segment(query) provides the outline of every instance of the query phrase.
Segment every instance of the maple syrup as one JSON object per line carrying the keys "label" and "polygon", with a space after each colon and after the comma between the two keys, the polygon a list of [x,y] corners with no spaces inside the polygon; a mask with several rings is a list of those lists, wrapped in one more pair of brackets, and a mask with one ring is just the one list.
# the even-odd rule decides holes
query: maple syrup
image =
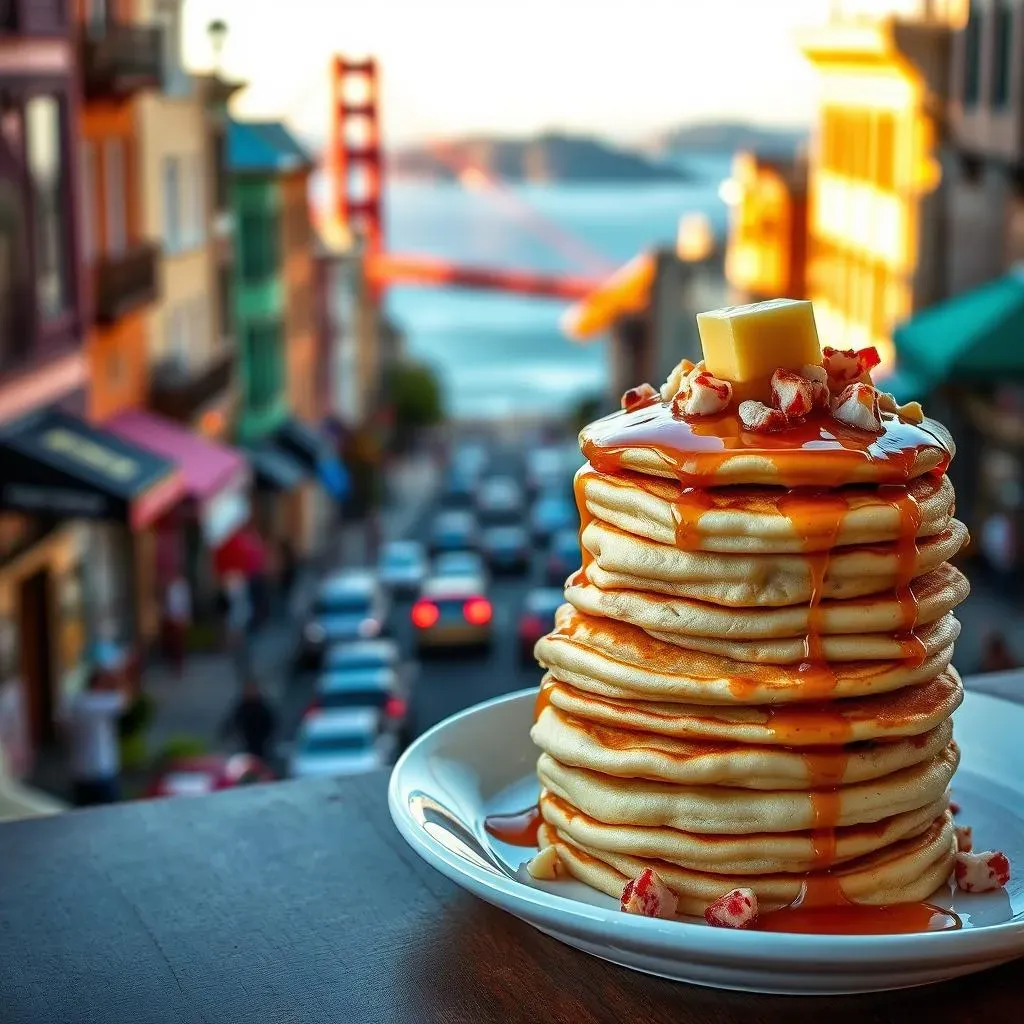
{"label": "maple syrup", "polygon": [[492,815],[485,818],[484,827],[488,834],[500,841],[513,846],[534,847],[538,846],[538,835],[542,820],[539,805],[534,804],[522,811],[506,814]]}

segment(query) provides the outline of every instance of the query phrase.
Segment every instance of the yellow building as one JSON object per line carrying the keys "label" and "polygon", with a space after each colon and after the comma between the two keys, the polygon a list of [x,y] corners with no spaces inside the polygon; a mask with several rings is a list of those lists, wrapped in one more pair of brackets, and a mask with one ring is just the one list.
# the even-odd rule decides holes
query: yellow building
{"label": "yellow building", "polygon": [[149,320],[150,404],[155,411],[215,436],[223,436],[231,417],[233,345],[226,336],[218,289],[220,234],[229,229],[217,208],[216,127],[210,116],[210,95],[205,83],[184,72],[181,61],[181,0],[140,0],[140,6],[153,8],[149,15],[163,24],[165,46],[163,90],[143,96],[137,107],[144,233],[161,247],[159,302],[152,309]]}
{"label": "yellow building", "polygon": [[800,299],[806,297],[807,229],[807,165],[802,153],[792,157],[772,157],[751,152],[741,152],[735,157],[731,179],[723,187],[723,197],[731,207],[730,225],[726,261],[726,274],[730,287],[730,301],[736,305],[783,296]]}
{"label": "yellow building", "polygon": [[877,346],[887,366],[893,358],[892,332],[896,324],[943,296],[945,285],[942,258],[944,219],[938,149],[948,88],[951,38],[962,16],[961,4],[920,2],[893,5],[899,13],[878,16],[878,5],[850,4],[838,4],[834,19],[828,25],[801,33],[799,46],[820,72],[820,113],[809,173],[808,250],[807,285],[823,343],[844,347]]}

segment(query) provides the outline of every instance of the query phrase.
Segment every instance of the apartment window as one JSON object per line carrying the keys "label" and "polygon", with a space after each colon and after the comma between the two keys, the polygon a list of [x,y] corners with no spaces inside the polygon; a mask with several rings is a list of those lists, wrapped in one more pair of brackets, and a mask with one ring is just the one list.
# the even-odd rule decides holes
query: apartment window
{"label": "apartment window", "polygon": [[31,276],[24,257],[26,246],[26,230],[24,205],[18,189],[9,179],[0,179],[0,370],[17,361],[24,353],[28,340],[23,314],[25,307],[27,286]]}
{"label": "apartment window", "polygon": [[104,148],[105,195],[107,253],[116,256],[123,254],[127,246],[126,204],[127,200],[125,164],[125,147],[122,139],[107,139]]}
{"label": "apartment window", "polygon": [[278,218],[272,214],[262,210],[247,210],[242,214],[240,226],[241,270],[243,279],[250,282],[258,282],[274,276],[278,271],[280,259],[280,247]]}
{"label": "apartment window", "polygon": [[283,381],[281,369],[281,327],[277,321],[266,321],[249,325],[246,330],[245,337],[248,376],[247,385],[249,406],[256,411],[261,411],[272,406],[281,392]]}
{"label": "apartment window", "polygon": [[62,204],[64,185],[64,158],[61,129],[63,114],[60,101],[55,96],[34,96],[26,102],[25,115],[27,142],[27,162],[32,186],[34,226],[36,242],[36,290],[39,309],[44,319],[56,316],[66,309],[68,294],[68,261]]}
{"label": "apartment window", "polygon": [[994,24],[993,28],[994,48],[992,92],[992,103],[995,108],[1006,108],[1010,99],[1012,70],[1012,57],[1014,49],[1014,27],[1013,8],[1009,0],[998,0],[994,10]]}
{"label": "apartment window", "polygon": [[189,156],[179,160],[179,172],[182,176],[181,216],[183,224],[184,244],[190,247],[200,246],[205,238],[203,177],[199,156]]}
{"label": "apartment window", "polygon": [[83,141],[81,153],[81,175],[83,256],[87,264],[91,264],[95,259],[99,247],[98,242],[96,216],[97,182],[97,157],[95,145],[91,142]]}
{"label": "apartment window", "polygon": [[164,244],[168,252],[178,252],[182,246],[182,222],[180,176],[180,164],[177,157],[169,156],[163,159],[162,175],[164,226]]}
{"label": "apartment window", "polygon": [[895,114],[883,112],[878,115],[876,141],[876,163],[877,171],[875,179],[879,187],[886,190],[892,190],[895,186],[896,175],[895,170],[896,147],[895,149],[896,123]]}
{"label": "apartment window", "polygon": [[980,55],[983,11],[980,3],[975,0],[970,4],[968,20],[964,30],[963,41],[963,101],[965,106],[972,106],[978,103],[980,88]]}

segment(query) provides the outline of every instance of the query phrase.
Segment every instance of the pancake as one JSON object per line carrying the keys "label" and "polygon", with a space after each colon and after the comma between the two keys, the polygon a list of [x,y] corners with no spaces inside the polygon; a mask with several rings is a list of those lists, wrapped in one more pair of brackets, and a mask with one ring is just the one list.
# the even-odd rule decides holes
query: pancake
{"label": "pancake", "polygon": [[[756,874],[809,872],[815,868],[818,857],[818,842],[813,832],[763,833],[741,836],[720,836],[689,833],[670,828],[608,825],[584,814],[572,805],[546,791],[541,793],[539,805],[543,820],[571,841],[586,848],[647,859],[659,860],[692,870],[716,873],[737,872]],[[947,809],[947,800],[945,795],[940,799],[919,809],[892,816],[876,823],[835,829],[835,863],[839,864],[860,857],[898,841],[926,832]]]}
{"label": "pancake", "polygon": [[883,738],[918,736],[933,730],[949,718],[963,700],[963,687],[956,670],[951,667],[934,679],[882,695],[834,701],[823,704],[800,704],[780,706],[703,705],[601,697],[558,681],[549,674],[543,678],[539,708],[549,705],[587,722],[680,739],[780,745],[796,748],[852,743]]}
{"label": "pancake", "polygon": [[[804,501],[786,515],[788,494],[778,488],[685,488],[677,482],[633,473],[607,475],[585,464],[576,474],[576,495],[584,522],[590,515],[631,535],[665,545],[678,545],[682,539],[688,549],[721,552],[778,554],[826,550],[841,545],[892,543],[904,534],[904,513],[890,492],[873,487],[851,487],[835,491],[815,509],[814,502]],[[904,492],[920,520],[915,534],[920,539],[946,531],[953,514],[954,492],[948,477],[923,476],[908,483]]]}
{"label": "pancake", "polygon": [[[809,791],[789,790],[768,791],[719,786],[691,786],[637,779],[623,779],[564,764],[543,752],[536,767],[542,786],[590,816],[608,824],[659,826],[712,835],[802,831],[819,827],[821,811],[817,797]],[[868,823],[922,807],[941,799],[959,762],[959,750],[953,741],[938,756],[882,778],[828,790],[828,802],[835,818],[830,827]]]}
{"label": "pancake", "polygon": [[[934,679],[947,669],[960,624],[951,616],[915,633],[921,647],[919,659],[899,658],[900,648],[889,659],[830,663],[827,692],[799,666],[804,641],[787,666],[753,655],[743,662],[678,646],[651,636],[637,627],[581,614],[567,605],[558,612],[556,631],[540,639],[534,649],[538,660],[556,678],[586,692],[609,698],[644,697],[659,701],[736,705],[759,705],[877,695]],[[768,650],[762,641],[757,650]]]}
{"label": "pancake", "polygon": [[796,750],[783,746],[686,740],[591,723],[548,705],[530,730],[531,739],[539,748],[564,765],[587,769],[621,779],[641,779],[690,786],[723,786],[756,790],[804,790],[826,786],[846,786],[880,778],[938,757],[952,741],[952,723],[948,719],[924,735]]}
{"label": "pancake", "polygon": [[778,485],[786,487],[836,488],[852,484],[902,484],[928,473],[944,472],[956,448],[946,428],[930,418],[915,426],[893,414],[882,414],[882,433],[876,434],[846,425],[827,415],[810,416],[806,421],[772,433],[753,433],[742,428],[735,410],[688,420],[673,414],[670,404],[659,402],[639,409],[614,413],[584,427],[579,436],[583,456],[597,469],[606,473],[629,471],[681,481],[684,485],[704,488],[726,485]]}
{"label": "pancake", "polygon": [[[970,587],[963,573],[946,563],[910,583],[907,596],[892,592],[841,601],[825,600],[813,608],[810,604],[781,607],[728,608],[704,602],[634,590],[604,590],[594,583],[589,567],[566,581],[565,599],[585,613],[631,623],[659,636],[668,633],[700,637],[756,640],[807,635],[812,629],[821,637],[839,634],[897,633],[942,618],[966,598]],[[908,610],[914,618],[907,622]]]}
{"label": "pancake", "polygon": [[929,573],[957,554],[968,538],[966,526],[954,519],[944,531],[921,540],[909,549],[903,544],[860,545],[838,549],[829,554],[728,554],[683,550],[673,545],[657,544],[594,520],[581,531],[581,547],[593,558],[587,565],[587,578],[602,590],[638,590],[732,607],[774,607],[810,603],[813,596],[831,600],[846,600],[894,589],[906,581]]}
{"label": "pancake", "polygon": [[[679,915],[698,915],[731,888],[742,887],[754,889],[762,914],[792,904],[805,886],[804,878],[816,879],[817,875],[713,873],[688,870],[662,860],[653,860],[601,850],[574,841],[545,822],[539,830],[540,848],[555,845],[561,862],[574,877],[618,900],[627,881],[652,867],[679,897]],[[829,875],[832,885],[838,884],[844,896],[852,902],[882,905],[925,900],[947,881],[953,869],[955,846],[952,818],[944,813],[924,833],[897,842],[865,856],[839,865]]]}

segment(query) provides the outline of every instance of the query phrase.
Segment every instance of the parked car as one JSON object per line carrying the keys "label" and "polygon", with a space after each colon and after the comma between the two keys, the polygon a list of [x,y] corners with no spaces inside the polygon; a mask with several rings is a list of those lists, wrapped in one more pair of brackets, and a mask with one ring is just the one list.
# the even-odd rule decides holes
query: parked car
{"label": "parked car", "polygon": [[561,451],[554,447],[540,447],[526,451],[526,481],[529,492],[534,495],[544,491],[551,490],[562,484],[565,473],[564,461]]}
{"label": "parked car", "polygon": [[299,726],[289,761],[288,774],[293,777],[355,775],[374,771],[385,767],[393,761],[398,749],[398,740],[392,732],[380,728],[380,712],[372,707],[330,711],[318,710],[307,713]]}
{"label": "parked car", "polygon": [[550,491],[541,495],[534,504],[531,514],[531,531],[535,539],[545,544],[553,534],[560,530],[570,527],[578,527],[578,515],[574,504],[569,496],[561,492]]}
{"label": "parked car", "polygon": [[557,531],[551,539],[545,567],[545,576],[548,583],[561,588],[569,574],[580,568],[582,560],[579,539],[579,532],[575,529],[569,528]]}
{"label": "parked car", "polygon": [[415,631],[414,640],[417,650],[422,653],[439,648],[467,647],[488,650],[492,641],[493,607],[486,595],[486,581],[478,576],[459,577],[431,577],[424,585],[421,598],[412,606],[411,619]]}
{"label": "parked car", "polygon": [[276,776],[263,761],[249,754],[224,755],[220,753],[177,758],[162,766],[151,782],[146,792],[147,797],[186,796],[200,795],[244,785],[273,781]]}
{"label": "parked car", "polygon": [[343,643],[332,646],[326,650],[322,659],[323,672],[334,671],[386,668],[397,669],[402,660],[401,650],[397,642],[387,637],[378,639]]}
{"label": "parked car", "polygon": [[432,578],[445,577],[454,577],[477,576],[483,578],[487,573],[486,564],[483,557],[476,551],[462,550],[441,552],[433,561],[431,569]]}
{"label": "parked car", "polygon": [[476,550],[479,545],[479,530],[475,516],[471,512],[462,510],[449,510],[438,513],[432,524],[429,541],[430,552],[435,555],[445,551]]}
{"label": "parked car", "polygon": [[377,571],[380,582],[395,594],[409,594],[418,592],[427,572],[427,559],[424,547],[420,542],[409,540],[387,542],[383,546],[378,559]]}
{"label": "parked car", "polygon": [[529,568],[531,547],[527,530],[519,525],[490,527],[482,532],[481,546],[491,570],[497,572],[524,572]]}
{"label": "parked car", "polygon": [[329,712],[353,709],[373,709],[379,713],[379,728],[405,737],[409,702],[406,683],[399,668],[378,667],[374,668],[325,669],[316,681],[312,700],[307,710]]}
{"label": "parked car", "polygon": [[339,642],[377,637],[385,631],[389,613],[389,606],[383,588],[371,572],[349,570],[329,576],[321,583],[308,619],[303,628],[297,656],[298,663],[304,667],[316,667],[320,665],[325,650]]}
{"label": "parked car", "polygon": [[553,629],[556,611],[564,602],[563,590],[552,588],[537,588],[528,593],[522,608],[517,627],[517,634],[520,662],[527,666],[537,666],[533,651],[537,641]]}
{"label": "parked car", "polygon": [[478,489],[476,497],[476,505],[480,522],[491,525],[518,521],[522,517],[524,510],[524,500],[522,491],[519,485],[513,478],[505,476],[495,476],[483,480]]}

